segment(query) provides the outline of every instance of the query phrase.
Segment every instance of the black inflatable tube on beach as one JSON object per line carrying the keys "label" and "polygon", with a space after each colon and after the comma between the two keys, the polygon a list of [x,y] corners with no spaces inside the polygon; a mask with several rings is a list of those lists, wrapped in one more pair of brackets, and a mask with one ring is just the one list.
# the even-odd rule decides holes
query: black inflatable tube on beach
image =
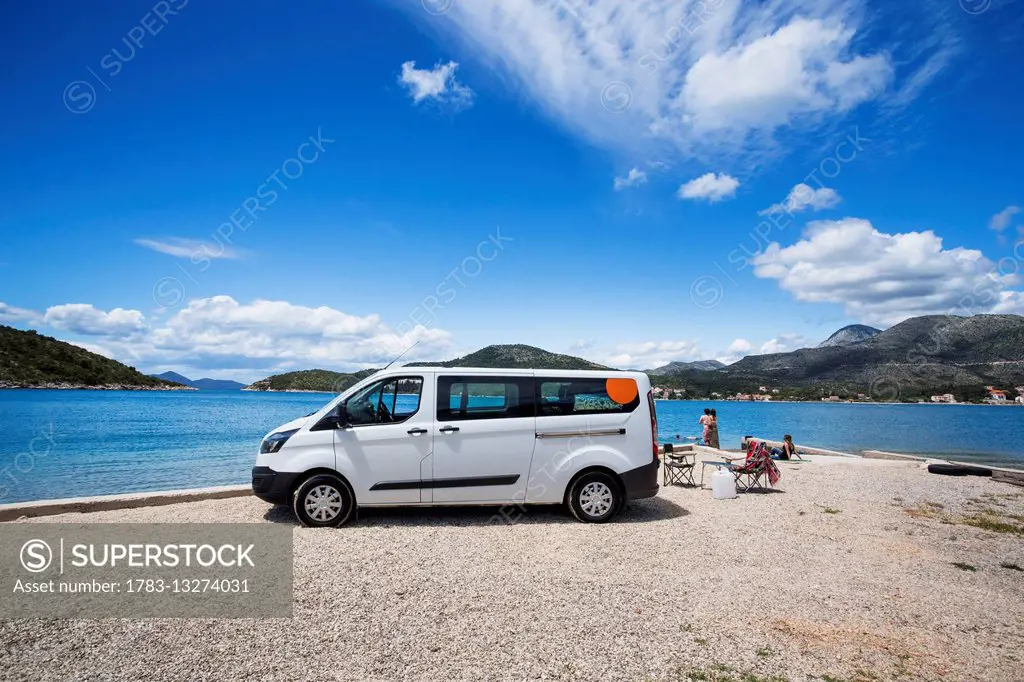
{"label": "black inflatable tube on beach", "polygon": [[955,464],[930,464],[926,467],[929,473],[952,476],[978,476],[989,477],[993,475],[992,470],[983,467]]}

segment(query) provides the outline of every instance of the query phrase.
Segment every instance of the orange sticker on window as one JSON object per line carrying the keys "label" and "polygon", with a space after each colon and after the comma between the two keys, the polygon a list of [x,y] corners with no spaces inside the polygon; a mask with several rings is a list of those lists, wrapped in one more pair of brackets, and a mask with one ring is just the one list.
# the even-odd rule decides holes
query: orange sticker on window
{"label": "orange sticker on window", "polygon": [[635,400],[638,395],[638,388],[635,380],[630,378],[612,378],[607,380],[606,385],[606,390],[610,399],[619,404],[625,405]]}

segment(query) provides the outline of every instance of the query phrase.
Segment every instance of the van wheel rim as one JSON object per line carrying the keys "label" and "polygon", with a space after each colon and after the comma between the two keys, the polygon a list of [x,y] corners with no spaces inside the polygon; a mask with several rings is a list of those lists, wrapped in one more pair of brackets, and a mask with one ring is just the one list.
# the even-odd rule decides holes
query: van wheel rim
{"label": "van wheel rim", "polygon": [[580,507],[588,516],[597,517],[604,515],[612,508],[613,496],[611,489],[605,484],[601,482],[593,482],[584,486],[579,496]]}
{"label": "van wheel rim", "polygon": [[335,519],[342,511],[342,500],[340,492],[334,487],[327,485],[321,485],[313,488],[306,494],[304,502],[305,510],[310,517],[319,522],[325,522]]}

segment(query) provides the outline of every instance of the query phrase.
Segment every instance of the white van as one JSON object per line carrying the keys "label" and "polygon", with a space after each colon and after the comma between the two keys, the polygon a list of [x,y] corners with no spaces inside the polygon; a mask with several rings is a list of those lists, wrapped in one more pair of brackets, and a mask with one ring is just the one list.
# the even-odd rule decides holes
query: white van
{"label": "white van", "polygon": [[300,522],[308,526],[339,526],[352,518],[357,507],[398,506],[566,504],[580,522],[607,522],[627,501],[657,494],[658,445],[655,407],[648,376],[639,372],[402,367],[384,370],[356,384],[314,414],[283,424],[264,438],[251,475],[254,495],[274,504],[290,504]]}

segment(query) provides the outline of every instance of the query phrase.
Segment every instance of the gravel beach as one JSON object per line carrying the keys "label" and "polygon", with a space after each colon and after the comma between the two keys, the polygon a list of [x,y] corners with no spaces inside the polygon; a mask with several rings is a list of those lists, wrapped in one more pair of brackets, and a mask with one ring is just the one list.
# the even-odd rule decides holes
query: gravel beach
{"label": "gravel beach", "polygon": [[[605,525],[581,525],[559,508],[534,509],[512,523],[494,522],[495,509],[363,510],[356,525],[336,530],[294,529],[295,610],[293,620],[208,620],[0,621],[1,679],[112,679],[581,680],[844,680],[1022,680],[1024,671],[1024,489],[986,479],[931,476],[916,462],[816,457],[809,463],[784,463],[779,491],[716,502],[708,490],[664,487],[656,498],[634,502],[616,521]],[[127,510],[57,516],[31,522],[233,522],[295,524],[290,514],[250,497]]]}

